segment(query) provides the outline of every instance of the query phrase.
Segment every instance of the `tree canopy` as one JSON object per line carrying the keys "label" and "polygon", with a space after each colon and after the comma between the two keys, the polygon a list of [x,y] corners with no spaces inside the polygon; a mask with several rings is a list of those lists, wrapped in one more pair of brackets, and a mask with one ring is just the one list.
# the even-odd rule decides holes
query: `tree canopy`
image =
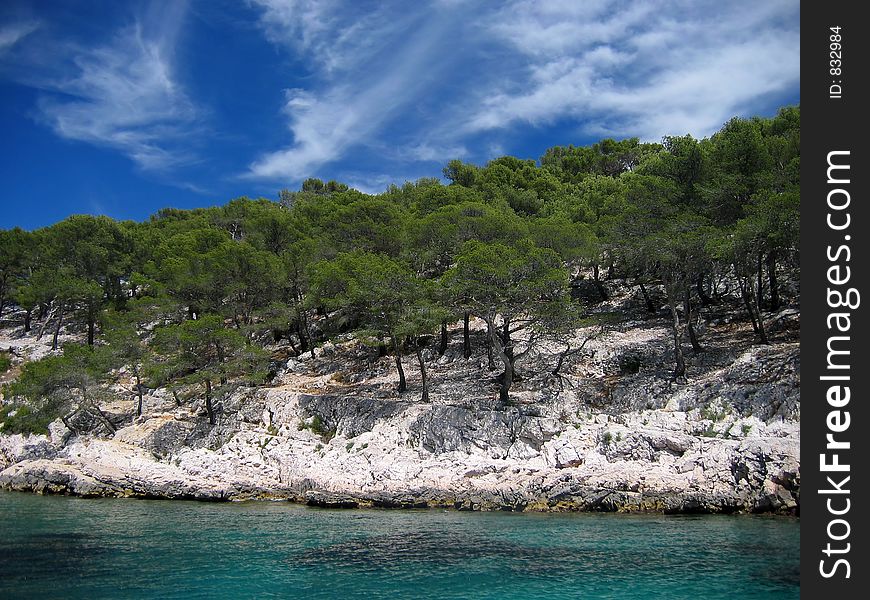
{"label": "tree canopy", "polygon": [[26,367],[8,393],[37,410],[64,389],[73,389],[82,406],[90,407],[91,389],[113,369],[126,367],[134,371],[139,402],[145,387],[184,386],[201,389],[211,423],[217,419],[216,390],[228,382],[261,381],[266,371],[262,347],[284,338],[296,354],[312,352],[332,335],[351,332],[387,347],[395,360],[401,393],[407,388],[403,356],[415,353],[424,379],[429,338],[441,329],[443,354],[450,322],[463,320],[465,357],[470,357],[469,319],[476,316],[486,324],[486,351],[501,362],[498,397],[507,403],[519,362],[540,337],[572,330],[584,308],[569,293],[586,278],[594,284],[600,302],[609,298],[608,282],[616,276],[640,286],[650,312],[658,310],[647,289],[660,289],[673,335],[674,377],[687,375],[685,336],[695,353],[703,351],[697,309],[723,298],[715,282],[730,277],[733,300],[752,323],[758,343],[769,342],[764,316],[783,305],[782,270],[798,268],[800,108],[786,106],[774,118],[732,118],[710,138],[698,140],[689,135],[667,136],[659,143],[606,139],[590,145],[550,147],[538,161],[505,156],[479,166],[451,159],[442,171],[445,181],[430,177],[392,187],[379,194],[365,194],[338,182],[307,178],[298,191],[281,190],[277,200],[237,198],[222,206],[189,210],[163,209],[143,223],[119,222],[107,217],[75,215],[42,230],[0,230],[0,319],[21,323],[30,335],[52,335],[57,354]]}

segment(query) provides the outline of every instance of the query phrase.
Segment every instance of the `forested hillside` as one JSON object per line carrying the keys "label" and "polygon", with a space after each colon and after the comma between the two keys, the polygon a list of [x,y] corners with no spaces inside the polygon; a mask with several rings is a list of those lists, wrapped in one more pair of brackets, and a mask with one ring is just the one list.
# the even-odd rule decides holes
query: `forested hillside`
{"label": "forested hillside", "polygon": [[[315,355],[325,341],[351,332],[393,360],[399,377],[395,394],[407,393],[406,369],[422,379],[422,401],[428,400],[427,368],[448,347],[449,325],[461,323],[464,357],[485,355],[498,378],[499,401],[509,404],[518,362],[540,343],[561,344],[563,358],[572,352],[571,333],[589,321],[589,308],[608,299],[610,282],[617,278],[637,287],[650,314],[665,309],[672,325],[673,379],[680,383],[705,344],[697,310],[719,305],[751,323],[757,344],[769,343],[764,317],[797,297],[781,283],[796,280],[798,265],[800,108],[787,106],[774,118],[733,119],[708,139],[666,137],[661,144],[607,139],[588,147],[551,147],[538,161],[504,157],[479,166],[452,160],[443,170],[447,185],[437,178],[423,179],[370,196],[338,183],[307,179],[299,192],[281,191],[278,201],[238,198],[221,207],[189,210],[165,209],[141,223],[78,215],[38,231],[0,230],[0,326],[52,340],[55,353],[22,363],[12,352],[2,352],[4,432],[44,432],[51,420],[85,412],[113,431],[118,426],[99,409],[121,367],[135,379],[140,404],[146,389],[169,388],[179,404],[204,399],[208,420],[215,424],[214,400],[233,386],[268,383],[282,357],[267,349],[281,342],[291,355]],[[469,335],[469,320],[476,317],[485,323],[485,338]]]}

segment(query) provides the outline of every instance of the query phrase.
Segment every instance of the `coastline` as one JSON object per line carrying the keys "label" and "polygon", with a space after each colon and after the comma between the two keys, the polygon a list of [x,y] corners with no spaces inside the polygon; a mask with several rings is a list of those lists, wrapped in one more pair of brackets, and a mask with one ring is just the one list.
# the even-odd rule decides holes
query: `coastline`
{"label": "coastline", "polygon": [[[554,354],[540,354],[525,365],[525,373],[542,373],[519,382],[511,405],[499,404],[484,357],[465,361],[457,343],[429,367],[433,385],[430,402],[422,402],[412,373],[408,394],[397,395],[390,357],[378,357],[352,338],[319,347],[317,355],[285,359],[271,386],[235,388],[216,402],[217,424],[210,427],[202,399],[178,406],[169,390],[153,390],[145,396],[143,415],[138,418],[128,373],[120,372],[112,396],[99,407],[118,427],[117,431],[72,432],[60,419],[49,425],[49,435],[0,435],[0,489],[99,497],[178,498],[217,501],[256,499],[283,500],[323,507],[443,508],[490,511],[593,511],[682,513],[800,513],[800,343],[788,333],[799,326],[799,312],[785,308],[773,319],[783,327],[778,344],[747,344],[746,324],[722,321],[707,332],[712,343],[686,381],[676,383],[662,374],[668,363],[668,329],[656,319],[629,322],[589,341],[587,350],[560,379],[548,375]],[[46,350],[31,338],[8,336],[4,343],[18,342],[22,354],[38,355]],[[472,334],[480,335],[483,324],[473,323]],[[626,372],[625,363],[639,366]]]}

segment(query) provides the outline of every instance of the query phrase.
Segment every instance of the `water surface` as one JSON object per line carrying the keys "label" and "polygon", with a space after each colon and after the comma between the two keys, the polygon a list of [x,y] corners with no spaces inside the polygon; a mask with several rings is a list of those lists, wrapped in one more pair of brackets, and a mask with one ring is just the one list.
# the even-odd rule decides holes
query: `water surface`
{"label": "water surface", "polygon": [[464,599],[600,598],[631,599],[799,598],[799,523],[797,519],[753,516],[653,516],[601,514],[526,514],[367,510],[336,511],[302,507],[286,503],[210,503],[53,497],[0,492],[0,597],[129,598],[208,598],[409,599],[413,598]]}

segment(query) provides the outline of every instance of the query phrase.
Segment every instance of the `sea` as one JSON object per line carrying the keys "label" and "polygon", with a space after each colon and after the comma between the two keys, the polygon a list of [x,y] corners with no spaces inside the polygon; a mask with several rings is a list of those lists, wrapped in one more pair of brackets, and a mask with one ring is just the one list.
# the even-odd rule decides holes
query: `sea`
{"label": "sea", "polygon": [[744,515],[673,515],[478,513],[439,510],[319,509],[282,502],[213,503],[134,499],[95,499],[0,492],[0,598],[182,598],[235,599],[239,598],[362,599],[686,599],[782,599],[799,597],[799,518]]}

